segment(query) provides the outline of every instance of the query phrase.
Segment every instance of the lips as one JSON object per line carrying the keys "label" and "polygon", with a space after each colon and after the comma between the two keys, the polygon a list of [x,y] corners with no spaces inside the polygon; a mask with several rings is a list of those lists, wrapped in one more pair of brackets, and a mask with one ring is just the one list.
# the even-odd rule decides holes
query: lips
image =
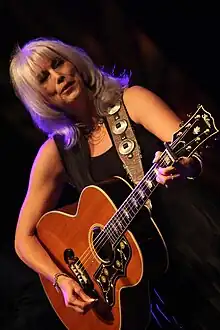
{"label": "lips", "polygon": [[61,90],[61,94],[65,92],[69,87],[73,85],[73,82],[67,82],[63,87]]}

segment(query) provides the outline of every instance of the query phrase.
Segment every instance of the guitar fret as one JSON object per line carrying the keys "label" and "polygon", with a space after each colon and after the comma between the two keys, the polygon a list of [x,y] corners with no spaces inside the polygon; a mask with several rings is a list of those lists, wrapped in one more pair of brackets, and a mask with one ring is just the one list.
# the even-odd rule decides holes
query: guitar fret
{"label": "guitar fret", "polygon": [[[119,232],[118,231],[117,222],[116,221],[112,223],[111,232],[112,233],[114,233],[112,234],[116,236],[117,239],[117,237]],[[115,237],[113,235],[113,238]]]}
{"label": "guitar fret", "polygon": [[125,209],[124,208],[123,213],[125,216],[125,217],[129,219],[130,217],[129,212]]}
{"label": "guitar fret", "polygon": [[146,195],[144,191],[142,189],[138,189],[138,193],[143,201],[143,199],[144,199]]}
{"label": "guitar fret", "polygon": [[139,207],[139,204],[137,200],[135,199],[137,198],[132,197],[131,200],[133,205],[137,208]]}
{"label": "guitar fret", "polygon": [[153,181],[148,179],[149,180],[144,181],[144,182],[146,186],[149,190],[149,192],[152,188],[154,184]]}
{"label": "guitar fret", "polygon": [[117,221],[119,228],[120,226],[121,231],[122,230],[124,229],[120,220]]}

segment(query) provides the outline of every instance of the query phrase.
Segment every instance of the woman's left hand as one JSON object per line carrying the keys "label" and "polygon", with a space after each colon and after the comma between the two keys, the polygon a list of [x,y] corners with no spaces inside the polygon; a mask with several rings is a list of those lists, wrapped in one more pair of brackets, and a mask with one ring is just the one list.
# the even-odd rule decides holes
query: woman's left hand
{"label": "woman's left hand", "polygon": [[[156,171],[156,178],[157,182],[163,185],[169,185],[171,181],[178,179],[194,178],[199,175],[201,171],[201,167],[200,163],[197,158],[191,157],[181,157],[173,166],[163,167],[158,167]],[[155,163],[157,163],[161,154],[159,151],[155,153],[155,157],[153,161]]]}

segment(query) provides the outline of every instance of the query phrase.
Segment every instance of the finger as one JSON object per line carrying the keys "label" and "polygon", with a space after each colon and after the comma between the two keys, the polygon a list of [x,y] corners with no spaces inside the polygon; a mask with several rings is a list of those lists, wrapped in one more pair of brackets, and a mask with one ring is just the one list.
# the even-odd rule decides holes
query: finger
{"label": "finger", "polygon": [[156,181],[161,184],[164,185],[166,184],[165,179],[165,177],[161,175],[157,175],[156,177]]}
{"label": "finger", "polygon": [[74,286],[74,290],[77,295],[82,299],[82,301],[86,302],[87,304],[90,303],[94,302],[96,300],[92,298],[85,294],[85,293],[80,286],[76,283]]}
{"label": "finger", "polygon": [[158,174],[166,175],[164,176],[169,175],[174,174],[174,173],[176,170],[176,168],[172,166],[167,166],[169,167],[166,167],[162,168],[164,167],[160,167],[156,170],[160,173]]}
{"label": "finger", "polygon": [[153,161],[153,163],[159,162],[158,161],[159,159],[162,153],[163,152],[157,151],[155,154]]}
{"label": "finger", "polygon": [[80,313],[84,313],[84,309],[81,308],[70,303],[69,304],[68,302],[67,307],[74,309],[76,312]]}
{"label": "finger", "polygon": [[74,309],[76,312],[83,314],[90,310],[91,306],[92,305],[88,305],[83,308],[81,308],[70,303],[67,307]]}
{"label": "finger", "polygon": [[[72,305],[70,306],[75,306],[83,310],[84,312],[85,307],[89,304],[89,302],[82,301],[81,299],[78,299],[78,297],[74,295],[68,300],[68,304]],[[91,303],[90,301],[90,305]]]}
{"label": "finger", "polygon": [[180,174],[172,174],[168,176],[164,176],[159,174],[156,177],[156,181],[161,184],[163,185],[167,185],[167,183],[169,183],[174,180],[180,177]]}

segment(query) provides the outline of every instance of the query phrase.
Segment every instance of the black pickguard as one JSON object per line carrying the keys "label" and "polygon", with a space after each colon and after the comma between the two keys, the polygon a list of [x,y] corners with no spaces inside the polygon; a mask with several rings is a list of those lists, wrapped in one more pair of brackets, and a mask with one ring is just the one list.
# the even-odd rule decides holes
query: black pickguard
{"label": "black pickguard", "polygon": [[115,286],[117,279],[123,276],[126,276],[126,269],[128,264],[130,260],[132,251],[128,241],[124,236],[117,245],[114,251],[113,257],[112,261],[108,264],[102,263],[94,275],[94,279],[98,284],[103,294],[103,296],[108,305],[112,307],[115,301]]}

